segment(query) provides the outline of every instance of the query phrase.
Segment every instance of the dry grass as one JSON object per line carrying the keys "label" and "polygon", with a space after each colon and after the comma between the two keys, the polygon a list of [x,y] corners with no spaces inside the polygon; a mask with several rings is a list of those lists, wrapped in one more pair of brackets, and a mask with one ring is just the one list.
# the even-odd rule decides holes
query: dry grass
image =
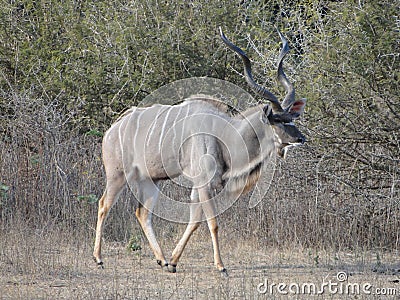
{"label": "dry grass", "polygon": [[[387,288],[395,288],[399,296],[398,255],[390,252],[352,251],[319,251],[297,247],[283,249],[264,247],[252,241],[241,239],[232,240],[226,235],[222,235],[222,254],[229,272],[229,278],[222,278],[212,264],[212,249],[205,225],[190,242],[183,256],[177,274],[171,274],[159,268],[147,244],[141,242],[142,250],[133,252],[127,250],[125,243],[107,242],[104,250],[106,269],[98,269],[91,257],[92,247],[92,238],[76,232],[68,232],[60,228],[54,228],[50,231],[40,232],[27,228],[15,228],[2,231],[0,245],[0,290],[2,299],[267,299],[287,299],[286,295],[280,295],[276,289],[274,294],[260,294],[256,287],[267,279],[269,283],[314,283],[318,285],[329,280],[335,282],[338,271],[345,271],[349,276],[349,282],[362,284],[368,282],[374,287]],[[364,299],[365,295],[346,295],[332,295],[325,293],[314,298],[323,299]],[[175,237],[163,242],[163,246],[170,254],[175,242]],[[370,295],[367,299],[383,299],[375,295]],[[178,226],[176,238],[184,226]],[[303,295],[304,299],[309,299],[310,295]],[[298,300],[301,296],[290,295]]]}

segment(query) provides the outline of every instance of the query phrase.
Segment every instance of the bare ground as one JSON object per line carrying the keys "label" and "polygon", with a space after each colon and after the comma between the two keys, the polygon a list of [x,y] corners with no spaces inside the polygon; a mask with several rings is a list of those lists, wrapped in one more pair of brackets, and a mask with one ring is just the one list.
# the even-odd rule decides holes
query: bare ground
{"label": "bare ground", "polygon": [[[315,299],[396,299],[400,297],[399,259],[397,253],[366,251],[320,251],[294,246],[290,249],[276,249],[263,246],[251,241],[231,240],[224,235],[221,239],[222,255],[229,274],[229,278],[224,278],[217,272],[212,263],[211,241],[205,231],[201,231],[189,242],[175,274],[168,273],[157,265],[147,243],[142,243],[142,251],[128,251],[124,243],[105,243],[104,252],[105,269],[98,269],[91,257],[91,237],[77,239],[75,234],[33,232],[21,228],[17,230],[1,231],[0,248],[0,299],[7,299]],[[171,253],[174,242],[163,243],[166,253]],[[337,278],[339,272],[348,278],[342,282]],[[324,285],[324,292],[316,295]],[[362,290],[367,283],[366,290],[370,295]]]}

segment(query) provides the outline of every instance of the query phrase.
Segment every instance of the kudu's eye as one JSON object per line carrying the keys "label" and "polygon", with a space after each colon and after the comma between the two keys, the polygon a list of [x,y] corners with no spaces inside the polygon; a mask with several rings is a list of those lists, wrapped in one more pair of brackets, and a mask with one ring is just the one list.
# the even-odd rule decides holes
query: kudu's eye
{"label": "kudu's eye", "polygon": [[268,114],[268,120],[271,125],[276,124],[281,124],[282,122],[282,121],[279,116],[279,115],[270,114],[269,116]]}

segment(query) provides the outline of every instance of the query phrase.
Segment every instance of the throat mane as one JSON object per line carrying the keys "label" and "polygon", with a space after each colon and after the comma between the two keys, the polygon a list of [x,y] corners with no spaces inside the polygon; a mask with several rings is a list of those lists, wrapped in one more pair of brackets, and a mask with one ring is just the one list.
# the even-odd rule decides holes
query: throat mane
{"label": "throat mane", "polygon": [[261,172],[261,168],[263,164],[261,161],[252,168],[244,172],[237,174],[233,175],[233,176],[226,179],[226,186],[227,190],[231,193],[238,194],[245,194],[251,190],[255,185],[260,177]]}

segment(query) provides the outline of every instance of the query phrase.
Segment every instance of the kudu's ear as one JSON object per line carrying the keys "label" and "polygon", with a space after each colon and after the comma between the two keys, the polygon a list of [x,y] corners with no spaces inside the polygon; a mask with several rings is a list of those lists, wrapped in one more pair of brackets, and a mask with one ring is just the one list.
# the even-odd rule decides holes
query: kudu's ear
{"label": "kudu's ear", "polygon": [[306,104],[306,100],[307,99],[303,98],[299,100],[296,100],[292,105],[289,110],[289,112],[292,116],[294,120],[295,119],[299,117],[304,111],[304,108]]}

